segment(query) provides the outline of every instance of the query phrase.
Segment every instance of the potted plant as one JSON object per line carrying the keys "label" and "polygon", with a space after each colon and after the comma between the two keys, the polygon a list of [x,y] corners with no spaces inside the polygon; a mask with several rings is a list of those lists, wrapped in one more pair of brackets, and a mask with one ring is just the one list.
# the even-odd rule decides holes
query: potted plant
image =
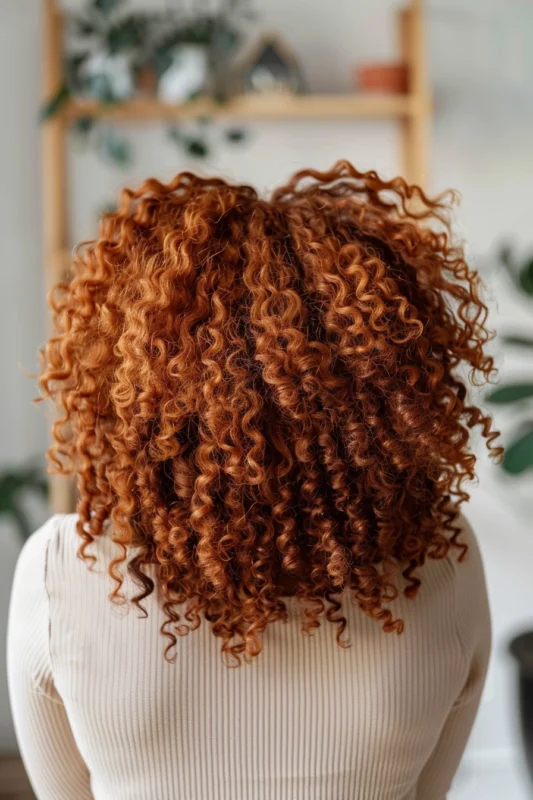
{"label": "potted plant", "polygon": [[6,517],[14,523],[22,541],[26,540],[34,530],[34,526],[30,522],[25,509],[24,496],[29,492],[35,494],[46,500],[48,496],[48,484],[40,468],[33,466],[7,469],[0,473],[0,516]]}
{"label": "potted plant", "polygon": [[[520,475],[533,470],[533,378],[500,386],[488,395],[488,401],[500,405],[511,405],[522,411],[520,424],[516,428],[511,444],[507,448],[502,464],[504,470],[511,475]],[[518,665],[519,681],[519,702],[522,734],[527,766],[533,782],[533,631],[527,631],[513,638],[510,644],[510,650]],[[518,263],[507,246],[501,253],[501,261],[506,268],[516,289],[533,305],[533,257]],[[533,335],[512,334],[503,336],[503,341],[510,346],[524,349],[533,355]]]}
{"label": "potted plant", "polygon": [[[125,103],[139,93],[151,92],[167,103],[188,102],[201,94],[223,103],[227,98],[231,62],[242,37],[241,31],[242,21],[248,17],[247,0],[224,0],[214,12],[205,8],[154,14],[125,12],[126,0],[88,0],[83,12],[70,17],[71,36],[65,61],[64,82],[44,105],[41,114],[43,121],[57,114],[71,97],[89,97],[106,104]],[[132,158],[129,140],[110,125],[89,115],[75,121],[75,131],[102,156],[120,166],[128,165]],[[206,118],[192,131],[174,125],[169,128],[169,136],[189,155],[201,157],[209,153]],[[225,132],[228,141],[237,142],[243,138],[242,132],[231,129]]]}

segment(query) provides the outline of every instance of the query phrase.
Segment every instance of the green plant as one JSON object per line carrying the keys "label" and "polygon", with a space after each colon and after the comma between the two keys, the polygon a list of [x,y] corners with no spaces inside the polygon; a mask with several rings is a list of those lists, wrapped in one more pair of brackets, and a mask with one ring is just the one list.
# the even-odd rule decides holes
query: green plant
{"label": "green plant", "polygon": [[[204,92],[216,102],[224,103],[229,97],[228,79],[231,60],[242,39],[241,22],[250,15],[246,0],[222,0],[216,10],[202,8],[187,15],[183,11],[154,14],[124,12],[128,0],[89,0],[85,10],[70,20],[76,48],[66,55],[64,62],[64,81],[53,96],[46,101],[41,110],[41,119],[45,120],[57,115],[72,96],[82,95],[91,97],[102,103],[117,104],[130,99],[142,70],[154,75],[158,82],[172,65],[178,49],[189,45],[200,46],[205,52],[209,79]],[[80,139],[91,146],[103,157],[119,166],[128,166],[134,154],[124,134],[88,115],[75,121],[74,129]],[[200,157],[207,156],[211,147],[204,119],[191,131],[173,124],[169,129],[170,139],[177,144],[189,155]],[[245,133],[241,130],[230,129],[223,133],[228,142],[241,142]],[[188,99],[193,100],[198,94],[192,93]]]}
{"label": "green plant", "polygon": [[[500,405],[526,405],[526,416],[516,432],[513,440],[506,450],[502,465],[509,474],[520,474],[533,467],[533,409],[533,404],[533,380],[527,380],[501,386],[490,393],[487,398],[489,402]],[[500,260],[505,267],[516,289],[525,295],[528,300],[533,301],[533,256],[519,263],[514,260],[510,247],[505,246],[500,253]],[[533,351],[533,337],[511,334],[502,336],[503,341],[511,346],[524,348]]]}
{"label": "green plant", "polygon": [[22,539],[25,540],[34,530],[28,518],[24,507],[23,498],[28,491],[36,493],[45,500],[48,496],[48,484],[41,469],[37,467],[32,466],[0,471],[0,516],[7,516],[14,522]]}

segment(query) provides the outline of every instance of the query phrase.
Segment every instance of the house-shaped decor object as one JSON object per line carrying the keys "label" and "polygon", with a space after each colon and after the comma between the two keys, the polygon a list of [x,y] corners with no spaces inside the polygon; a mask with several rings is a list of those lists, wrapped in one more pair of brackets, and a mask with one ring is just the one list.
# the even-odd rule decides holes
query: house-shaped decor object
{"label": "house-shaped decor object", "polygon": [[297,59],[289,46],[276,32],[265,32],[255,41],[237,59],[234,65],[234,90],[236,94],[249,93],[267,93],[280,92],[299,93],[306,90],[305,82]]}

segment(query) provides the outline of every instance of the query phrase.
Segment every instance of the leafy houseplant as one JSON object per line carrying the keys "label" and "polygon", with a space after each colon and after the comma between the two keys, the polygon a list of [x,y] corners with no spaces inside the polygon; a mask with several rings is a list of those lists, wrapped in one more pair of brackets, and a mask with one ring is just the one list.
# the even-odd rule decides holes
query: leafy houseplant
{"label": "leafy houseplant", "polygon": [[[73,38],[72,47],[65,58],[64,82],[42,108],[41,117],[45,120],[58,114],[71,96],[91,97],[99,102],[111,105],[123,103],[134,96],[139,86],[153,84],[152,90],[164,81],[168,84],[171,69],[179,76],[180,62],[186,63],[185,55],[193,49],[201,52],[207,74],[192,82],[181,80],[187,94],[177,99],[185,102],[203,94],[222,104],[228,97],[230,63],[242,39],[241,24],[249,15],[245,0],[222,0],[216,12],[203,8],[189,14],[174,11],[155,14],[125,12],[126,0],[88,0],[84,13],[69,18]],[[88,115],[76,121],[75,128],[77,134],[94,147],[99,154],[120,166],[125,166],[132,161],[132,152],[128,139],[109,126]],[[203,157],[209,153],[208,121],[204,117],[192,132],[173,124],[169,130],[170,138],[189,155]],[[229,142],[239,142],[243,137],[242,131],[231,129],[225,132]]]}
{"label": "leafy houseplant", "polygon": [[[502,405],[510,404],[531,406],[531,410],[526,410],[525,417],[511,444],[507,447],[502,464],[503,468],[510,474],[516,475],[533,468],[533,379],[520,382],[512,383],[498,387],[487,396],[487,400],[492,403]],[[500,258],[510,275],[516,288],[524,294],[533,303],[533,256],[520,264],[515,262],[510,249],[506,247],[501,252]],[[503,341],[512,346],[530,350],[533,356],[533,336],[513,335],[502,336]]]}
{"label": "leafy houseplant", "polygon": [[[533,379],[501,386],[490,393],[488,400],[493,403],[501,405],[525,405],[525,417],[511,444],[507,447],[502,465],[511,476],[521,474],[533,468],[533,389]],[[523,744],[527,768],[533,782],[533,631],[526,631],[512,638],[509,648],[518,666],[518,697]],[[507,246],[501,251],[500,260],[507,270],[515,286],[529,300],[533,303],[533,256],[522,263],[517,263],[510,250]],[[508,345],[529,350],[533,355],[533,336],[513,334],[502,337]]]}
{"label": "leafy houseplant", "polygon": [[45,500],[48,496],[48,484],[39,468],[31,466],[22,468],[5,470],[0,473],[0,516],[5,516],[11,519],[15,524],[22,540],[26,540],[32,532],[33,528],[26,513],[23,502],[24,493],[31,492],[36,493]]}

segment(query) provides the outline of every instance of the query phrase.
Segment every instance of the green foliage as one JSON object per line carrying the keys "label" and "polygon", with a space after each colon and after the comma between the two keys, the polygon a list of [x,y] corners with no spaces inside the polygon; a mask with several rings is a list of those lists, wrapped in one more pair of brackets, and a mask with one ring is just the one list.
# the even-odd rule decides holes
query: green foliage
{"label": "green foliage", "polygon": [[72,23],[72,27],[75,33],[80,37],[92,36],[98,32],[98,27],[94,20],[80,16],[75,18]]}
{"label": "green foliage", "polygon": [[226,130],[225,135],[228,141],[234,143],[238,143],[242,141],[246,138],[246,134],[244,130],[236,128],[233,128]]}
{"label": "green foliage", "polygon": [[94,127],[95,121],[93,117],[87,116],[85,117],[80,117],[74,122],[73,127],[76,133],[81,137],[86,138],[90,134]]}
{"label": "green foliage", "polygon": [[[66,56],[64,63],[64,83],[55,95],[42,106],[41,119],[47,119],[57,114],[71,96],[82,94],[108,104],[124,102],[124,94],[130,92],[128,77],[112,71],[126,68],[131,76],[138,75],[141,70],[149,70],[160,78],[175,62],[176,52],[181,46],[194,45],[205,48],[210,76],[208,93],[215,102],[227,102],[229,92],[228,74],[230,59],[241,42],[241,21],[250,17],[247,0],[223,0],[215,11],[204,4],[199,8],[191,3],[191,11],[185,12],[183,8],[158,14],[116,12],[125,4],[125,0],[88,0],[84,12],[71,17],[71,26],[78,40],[78,52]],[[101,123],[88,117],[75,123],[75,132],[93,145],[101,156],[122,168],[131,162],[132,154],[130,145],[124,138],[106,130],[97,135],[92,135]],[[206,135],[171,135],[172,140],[191,157],[204,158],[210,151]],[[243,131],[231,130],[223,134],[228,142],[239,143],[245,138]],[[95,74],[92,56],[97,53],[102,55],[102,66]],[[121,56],[118,67],[114,59]]]}
{"label": "green foliage", "polygon": [[23,493],[29,491],[36,493],[44,499],[48,497],[48,484],[39,468],[35,467],[6,470],[0,474],[0,515],[9,517],[16,525],[22,539],[26,539],[31,533],[33,529],[23,505]]}
{"label": "green foliage", "polygon": [[516,287],[530,297],[533,297],[533,256],[522,263],[517,263],[513,257],[512,250],[508,245],[504,245],[500,250],[500,261],[506,269]]}
{"label": "green foliage", "polygon": [[86,86],[87,93],[104,104],[113,104],[117,102],[109,76],[103,72],[90,77],[87,79]]}
{"label": "green foliage", "polygon": [[191,134],[184,132],[177,126],[172,126],[168,131],[169,138],[179,145],[190,156],[197,158],[204,158],[210,153],[209,145],[205,136],[200,132]]}
{"label": "green foliage", "polygon": [[517,475],[533,468],[533,429],[523,434],[507,447],[505,453],[502,465],[506,472],[513,475]]}
{"label": "green foliage", "polygon": [[147,29],[147,21],[144,16],[136,15],[131,15],[113,24],[108,30],[105,38],[110,54],[115,55],[133,48],[144,46]]}
{"label": "green foliage", "polygon": [[[522,431],[516,434],[515,438],[506,450],[502,464],[503,469],[511,475],[517,475],[533,468],[533,418],[525,420]],[[500,251],[500,261],[506,269],[516,289],[526,295],[528,299],[533,297],[533,257],[527,259],[521,263],[517,263],[509,246],[505,244]],[[526,404],[533,399],[533,381],[503,385],[489,393],[486,399],[491,403],[499,405],[522,403]],[[506,344],[526,348],[533,348],[533,338],[519,334],[509,334],[502,337]]]}
{"label": "green foliage", "polygon": [[54,95],[43,105],[40,115],[41,121],[46,120],[56,115],[66,103],[70,96],[70,91],[66,83],[63,83]]}
{"label": "green foliage", "polygon": [[503,335],[502,339],[506,344],[523,347],[533,348],[533,338],[526,337],[519,335]]}
{"label": "green foliage", "polygon": [[209,153],[209,148],[206,142],[200,138],[194,137],[187,137],[185,140],[185,144],[186,152],[190,155],[196,158],[202,158],[206,157]]}
{"label": "green foliage", "polygon": [[113,11],[117,9],[125,0],[91,0],[91,5],[95,10],[104,14],[108,14]]}
{"label": "green foliage", "polygon": [[84,90],[84,83],[81,77],[81,71],[84,64],[90,56],[90,51],[84,51],[86,52],[72,54],[67,56],[64,61],[65,80],[71,95]]}
{"label": "green foliage", "polygon": [[493,391],[487,396],[487,400],[492,403],[502,405],[511,403],[515,403],[524,399],[533,398],[533,382],[531,383],[522,383],[510,384],[499,388]]}
{"label": "green foliage", "polygon": [[98,143],[99,151],[103,158],[108,160],[120,168],[124,168],[130,165],[132,161],[132,153],[131,146],[128,140],[117,132],[114,128],[108,127],[100,129],[100,134],[98,138]]}
{"label": "green foliage", "polygon": [[533,297],[533,258],[524,264],[521,269],[519,273],[519,279],[520,285],[524,292]]}

